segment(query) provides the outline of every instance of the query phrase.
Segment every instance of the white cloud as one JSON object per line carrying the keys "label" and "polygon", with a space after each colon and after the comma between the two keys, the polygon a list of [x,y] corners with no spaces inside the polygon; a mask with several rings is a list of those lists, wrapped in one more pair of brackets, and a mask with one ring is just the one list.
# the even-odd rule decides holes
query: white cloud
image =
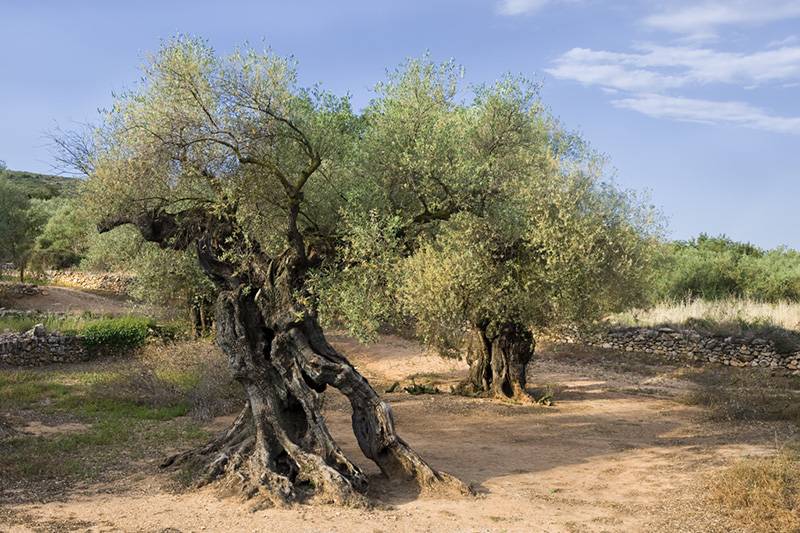
{"label": "white cloud", "polygon": [[653,92],[693,85],[705,85],[713,83],[737,84],[742,86],[755,87],[772,82],[790,83],[800,80],[800,47],[785,47],[747,54],[743,53],[722,52],[705,48],[647,45],[639,48],[639,52],[623,53],[577,48],[568,51],[557,58],[547,72],[557,78],[574,80],[584,84],[637,92]]}
{"label": "white cloud", "polygon": [[[746,102],[683,97],[674,93],[690,88],[701,88],[723,84],[751,90],[767,86],[787,88],[800,85],[800,39],[794,35],[770,42],[762,50],[751,52],[733,52],[702,45],[697,41],[716,37],[718,31],[725,27],[762,25],[800,17],[800,0],[665,0],[658,3],[663,7],[641,21],[650,28],[668,31],[679,35],[681,44],[662,45],[652,44],[636,45],[630,51],[618,52],[585,48],[574,48],[557,57],[546,71],[555,78],[576,81],[585,85],[598,87],[609,96],[614,107],[632,110],[652,117],[672,120],[746,127],[766,131],[800,135],[800,116],[782,116]],[[548,0],[503,0],[506,14],[516,14],[543,7]]]}
{"label": "white cloud", "polygon": [[518,15],[532,13],[539,10],[547,4],[548,4],[550,0],[502,0],[500,3],[499,10],[501,14],[513,16],[514,15]]}
{"label": "white cloud", "polygon": [[788,46],[796,43],[800,42],[800,38],[796,35],[792,35],[782,39],[778,39],[771,41],[767,44],[767,48],[776,48]]}
{"label": "white cloud", "polygon": [[717,29],[724,26],[741,25],[757,25],[800,16],[800,0],[704,0],[706,1],[682,3],[678,6],[650,15],[643,20],[647,26],[697,38],[705,38],[714,37]]}
{"label": "white cloud", "polygon": [[576,3],[583,0],[499,0],[498,12],[503,15],[512,16],[531,14],[537,12],[549,4],[554,3]]}
{"label": "white cloud", "polygon": [[615,107],[633,110],[652,117],[699,123],[738,125],[760,130],[781,133],[800,134],[800,117],[785,117],[773,115],[762,109],[743,102],[726,102],[668,96],[659,94],[639,94],[628,98],[613,100],[612,103]]}

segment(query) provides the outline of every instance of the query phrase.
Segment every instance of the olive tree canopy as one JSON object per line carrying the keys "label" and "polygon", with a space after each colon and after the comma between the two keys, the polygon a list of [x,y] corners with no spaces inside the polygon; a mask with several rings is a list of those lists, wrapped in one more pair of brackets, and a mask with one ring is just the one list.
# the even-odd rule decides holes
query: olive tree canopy
{"label": "olive tree canopy", "polygon": [[349,202],[344,206],[344,252],[316,280],[323,318],[346,324],[354,334],[365,337],[386,322],[411,320],[420,338],[446,355],[458,356],[467,351],[472,370],[461,391],[525,399],[525,366],[533,353],[533,329],[596,320],[604,313],[637,301],[644,293],[651,251],[659,232],[657,213],[634,195],[620,190],[607,181],[603,162],[577,136],[566,133],[541,105],[536,84],[508,76],[497,83],[463,91],[459,85],[459,71],[451,62],[439,66],[425,59],[410,61],[383,85],[365,114],[364,131],[355,165],[359,180],[348,193]]}

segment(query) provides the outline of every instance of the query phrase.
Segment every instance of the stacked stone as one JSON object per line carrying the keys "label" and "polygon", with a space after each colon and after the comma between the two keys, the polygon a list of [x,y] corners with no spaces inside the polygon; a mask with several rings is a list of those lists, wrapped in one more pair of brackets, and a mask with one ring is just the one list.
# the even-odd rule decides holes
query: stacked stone
{"label": "stacked stone", "polygon": [[[18,317],[22,318],[31,317],[37,317],[41,315],[40,311],[32,310],[23,310],[11,309],[0,307],[0,318],[7,317]],[[51,313],[49,314],[62,316],[65,314],[61,312]]]}
{"label": "stacked stone", "polygon": [[131,275],[124,273],[91,272],[64,270],[54,270],[46,272],[46,277],[51,283],[91,290],[107,292],[120,295],[127,294],[134,279]]}
{"label": "stacked stone", "polygon": [[0,363],[16,366],[38,366],[53,363],[69,363],[89,360],[90,355],[84,344],[83,338],[79,336],[65,335],[54,332],[48,333],[42,324],[38,324],[28,331],[23,333],[12,333],[0,334]]}
{"label": "stacked stone", "polygon": [[705,336],[691,330],[678,330],[665,328],[621,328],[599,333],[585,334],[574,332],[567,334],[560,333],[544,335],[551,341],[571,344],[576,343],[621,351],[649,353],[663,355],[670,360],[688,360],[704,363],[720,364],[737,367],[758,367],[788,369],[793,375],[800,375],[800,351],[788,353],[779,353],[773,341],[760,338]]}
{"label": "stacked stone", "polygon": [[7,298],[19,298],[27,296],[35,296],[43,293],[42,288],[34,284],[18,283],[0,282],[0,297]]}

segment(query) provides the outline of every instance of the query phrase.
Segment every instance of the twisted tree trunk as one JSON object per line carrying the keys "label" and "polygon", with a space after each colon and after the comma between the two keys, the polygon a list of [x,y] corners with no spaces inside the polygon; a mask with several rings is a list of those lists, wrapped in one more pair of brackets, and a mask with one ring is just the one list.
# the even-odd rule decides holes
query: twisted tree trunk
{"label": "twisted tree trunk", "polygon": [[469,373],[467,378],[456,387],[456,392],[468,395],[479,395],[519,401],[531,401],[530,397],[526,390],[526,368],[533,356],[535,345],[534,337],[529,330],[515,323],[508,323],[499,329],[498,333],[493,336],[489,336],[485,327],[476,328],[468,350]]}
{"label": "twisted tree trunk", "polygon": [[[293,249],[268,263],[263,271],[249,277],[250,283],[241,283],[220,292],[216,306],[217,342],[227,356],[233,375],[242,385],[248,397],[247,404],[233,425],[224,433],[202,448],[173,456],[162,463],[164,467],[190,462],[203,469],[200,485],[219,479],[236,487],[249,497],[261,494],[266,502],[280,504],[311,499],[340,504],[360,503],[367,488],[367,478],[361,470],[347,458],[329,432],[321,412],[321,393],[329,386],[335,387],[351,401],[353,430],[363,454],[375,462],[388,478],[413,482],[423,491],[471,492],[469,488],[452,476],[433,469],[396,434],[391,409],[351,364],[326,341],[313,310],[305,307],[296,297],[303,266]],[[215,257],[204,257],[201,247],[201,262],[215,280],[220,274]]]}
{"label": "twisted tree trunk", "polygon": [[349,399],[352,410],[352,427],[363,455],[375,462],[389,479],[412,482],[422,491],[441,491],[469,494],[472,490],[456,478],[432,468],[396,433],[391,409],[347,359],[326,342],[314,309],[305,306],[304,277],[312,264],[297,226],[297,203],[289,205],[288,247],[284,253],[274,258],[263,253],[257,243],[247,239],[231,212],[209,212],[204,208],[171,214],[159,208],[133,217],[111,218],[99,225],[101,232],[123,224],[135,224],[145,239],[175,250],[195,246],[201,268],[220,290],[215,308],[217,343],[227,357],[233,376],[245,388],[247,403],[231,427],[204,446],[175,455],[163,461],[163,468],[186,464],[202,471],[198,485],[220,480],[248,497],[262,496],[261,502],[279,505],[310,500],[344,504],[363,503],[368,481],[364,473],[346,457],[329,432],[321,411],[321,395],[329,385],[337,389]]}

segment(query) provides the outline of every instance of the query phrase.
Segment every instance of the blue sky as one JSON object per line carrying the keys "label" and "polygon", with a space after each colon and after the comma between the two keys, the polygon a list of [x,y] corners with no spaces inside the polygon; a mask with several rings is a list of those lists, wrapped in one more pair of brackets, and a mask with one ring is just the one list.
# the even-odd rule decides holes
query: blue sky
{"label": "blue sky", "polygon": [[544,81],[543,100],[568,127],[581,131],[597,150],[609,155],[620,185],[646,191],[667,216],[672,238],[687,238],[700,232],[721,233],[766,247],[782,245],[800,247],[800,0],[514,0],[296,1],[141,1],[133,2],[0,0],[0,74],[0,156],[11,169],[51,172],[52,158],[44,133],[94,120],[97,108],[109,105],[112,93],[133,85],[147,53],[157,49],[161,39],[180,32],[204,36],[221,54],[244,42],[268,44],[280,53],[296,55],[304,83],[322,82],[330,91],[351,93],[357,109],[369,100],[371,87],[405,58],[430,51],[435,59],[454,59],[465,67],[467,82],[489,81],[509,71]]}

